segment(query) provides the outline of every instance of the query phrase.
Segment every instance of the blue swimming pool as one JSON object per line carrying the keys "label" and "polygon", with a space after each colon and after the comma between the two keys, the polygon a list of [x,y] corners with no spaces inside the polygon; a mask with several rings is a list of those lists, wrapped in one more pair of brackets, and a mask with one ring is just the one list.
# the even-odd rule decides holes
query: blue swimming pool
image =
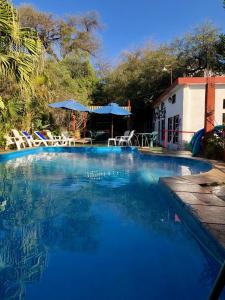
{"label": "blue swimming pool", "polygon": [[187,159],[142,155],[134,149],[108,148],[96,148],[42,148],[0,156],[0,299],[27,299],[66,300],[79,299],[115,300],[125,299],[134,300],[188,299],[206,300],[221,265],[214,254],[210,253],[195,239],[187,226],[182,220],[182,216],[177,214],[173,199],[163,188],[158,181],[160,176],[185,175],[208,171],[212,167],[204,162]]}

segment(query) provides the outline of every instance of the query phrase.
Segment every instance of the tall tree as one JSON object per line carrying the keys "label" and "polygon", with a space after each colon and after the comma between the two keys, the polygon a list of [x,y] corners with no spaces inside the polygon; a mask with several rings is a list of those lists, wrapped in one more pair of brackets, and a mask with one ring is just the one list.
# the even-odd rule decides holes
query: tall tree
{"label": "tall tree", "polygon": [[219,45],[222,46],[218,29],[212,24],[208,22],[204,24],[195,28],[193,32],[187,34],[182,38],[178,38],[172,45],[174,49],[174,52],[178,59],[179,63],[183,68],[186,75],[205,76],[222,73],[224,72],[224,65],[222,61],[217,52]]}
{"label": "tall tree", "polygon": [[27,26],[33,28],[37,31],[42,42],[48,54],[57,58],[64,57],[71,52],[75,50],[84,52],[93,55],[95,54],[99,46],[99,44],[95,36],[95,31],[100,28],[100,22],[97,14],[92,12],[86,14],[81,16],[77,15],[61,18],[55,16],[49,13],[42,12],[29,5],[21,5],[18,9],[20,17],[20,21],[23,26]]}
{"label": "tall tree", "polygon": [[42,44],[35,30],[28,28],[21,27],[18,19],[18,15],[16,10],[9,1],[5,0],[1,0],[0,5],[0,78],[5,80],[5,76],[15,78],[16,80],[23,89],[27,89],[31,87],[32,76],[37,69],[42,56]]}

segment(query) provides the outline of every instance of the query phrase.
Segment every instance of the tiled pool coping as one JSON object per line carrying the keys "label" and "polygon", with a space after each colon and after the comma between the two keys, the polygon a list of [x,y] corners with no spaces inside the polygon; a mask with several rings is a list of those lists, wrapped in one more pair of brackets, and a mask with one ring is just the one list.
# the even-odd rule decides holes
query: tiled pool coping
{"label": "tiled pool coping", "polygon": [[[181,211],[185,209],[189,214],[185,214],[187,219],[187,223],[196,223],[202,228],[201,235],[204,236],[204,240],[207,241],[208,237],[208,233],[216,242],[217,253],[225,253],[225,201],[213,193],[213,186],[216,184],[225,184],[225,164],[214,161],[202,160],[212,164],[212,169],[208,172],[196,175],[169,177],[164,177],[160,178],[160,181],[167,190],[173,195],[176,200],[177,208]],[[54,147],[42,147],[38,148],[30,148],[22,150],[4,152],[0,153],[0,161],[2,161],[31,154],[52,151],[52,148],[57,149]],[[93,153],[97,151],[98,153],[112,151],[116,152],[131,151],[137,151],[136,147],[84,147],[75,147],[77,152]],[[58,147],[58,152],[62,152],[66,148],[66,150],[71,149],[71,152],[74,152],[74,147],[68,148],[70,147]],[[160,154],[149,153],[145,151],[143,152],[148,155],[160,156]],[[178,157],[175,155],[161,154],[162,156],[173,157]],[[177,156],[179,157],[186,157],[188,156]]]}
{"label": "tiled pool coping", "polygon": [[[160,178],[160,182],[164,185],[167,190],[172,193],[176,200],[178,206],[187,211],[192,217],[192,221],[198,223],[202,227],[203,231],[206,230],[210,234],[212,238],[218,242],[219,251],[225,252],[225,187],[220,196],[214,193],[215,186],[221,186],[225,185],[225,163],[198,158],[196,159],[212,163],[212,168],[210,171],[196,175],[192,175],[169,177],[164,177]],[[144,151],[145,154],[156,155],[145,151]],[[173,157],[176,155],[166,155]],[[165,156],[164,153],[160,155]],[[189,158],[195,160],[195,158]]]}

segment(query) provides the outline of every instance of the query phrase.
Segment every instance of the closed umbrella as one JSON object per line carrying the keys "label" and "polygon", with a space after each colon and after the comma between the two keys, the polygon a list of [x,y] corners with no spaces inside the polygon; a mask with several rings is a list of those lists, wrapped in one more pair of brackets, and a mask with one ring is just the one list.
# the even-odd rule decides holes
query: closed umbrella
{"label": "closed umbrella", "polygon": [[113,116],[116,115],[124,116],[128,116],[132,113],[129,112],[125,109],[119,106],[119,105],[115,103],[111,103],[106,106],[102,106],[102,107],[93,111],[93,113],[102,114],[110,114],[112,115],[111,130],[111,136],[113,139]]}

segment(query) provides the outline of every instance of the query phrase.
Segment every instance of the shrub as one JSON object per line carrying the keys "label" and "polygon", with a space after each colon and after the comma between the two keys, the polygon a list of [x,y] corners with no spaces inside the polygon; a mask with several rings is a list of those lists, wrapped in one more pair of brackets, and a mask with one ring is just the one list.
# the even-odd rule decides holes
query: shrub
{"label": "shrub", "polygon": [[206,158],[219,160],[223,160],[224,158],[225,144],[225,140],[223,136],[222,135],[220,136],[214,133],[210,133],[204,140],[204,155]]}

